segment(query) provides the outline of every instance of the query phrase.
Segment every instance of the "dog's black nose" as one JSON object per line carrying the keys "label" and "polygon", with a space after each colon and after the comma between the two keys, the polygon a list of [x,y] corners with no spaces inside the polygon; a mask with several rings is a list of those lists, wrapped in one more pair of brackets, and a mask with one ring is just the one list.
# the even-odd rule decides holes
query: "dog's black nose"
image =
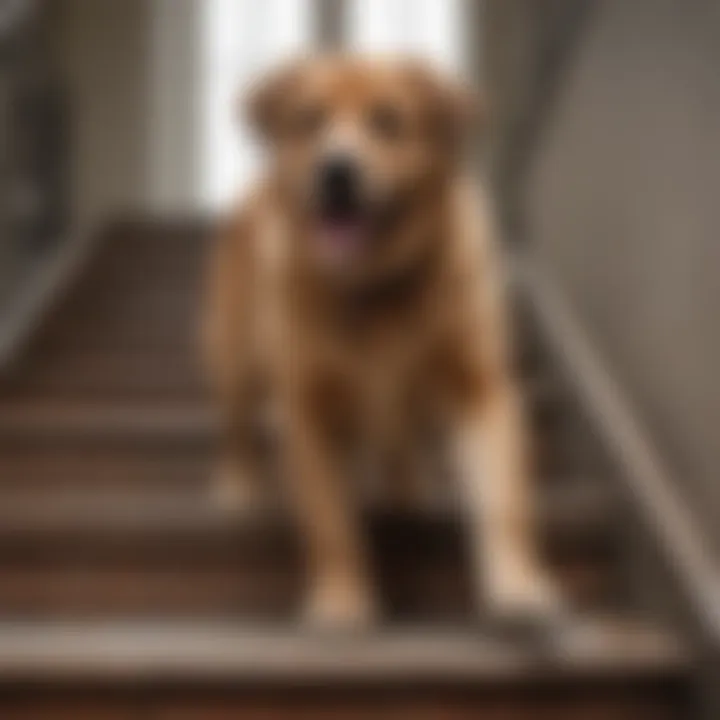
{"label": "dog's black nose", "polygon": [[344,156],[338,156],[325,160],[321,165],[319,175],[319,190],[323,207],[326,212],[340,215],[353,212],[357,207],[359,191],[358,167],[352,158]]}

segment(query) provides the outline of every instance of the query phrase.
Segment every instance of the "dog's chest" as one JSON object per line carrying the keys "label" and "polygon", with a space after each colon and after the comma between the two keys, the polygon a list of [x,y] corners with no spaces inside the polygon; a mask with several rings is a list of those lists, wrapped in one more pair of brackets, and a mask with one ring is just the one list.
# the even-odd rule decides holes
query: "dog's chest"
{"label": "dog's chest", "polygon": [[387,436],[396,434],[408,425],[413,413],[419,410],[417,403],[420,387],[424,382],[423,368],[428,351],[429,339],[422,328],[398,327],[386,335],[358,337],[344,349],[346,375],[354,399],[353,403],[365,435]]}
{"label": "dog's chest", "polygon": [[431,396],[432,373],[428,371],[443,328],[437,302],[414,294],[408,302],[370,308],[364,307],[360,313],[329,303],[316,304],[297,302],[285,302],[285,337],[291,341],[287,347],[293,348],[295,377],[306,386],[312,401],[333,424],[347,425],[367,436],[386,436],[399,434],[421,414],[432,412],[423,401]]}
{"label": "dog's chest", "polygon": [[362,415],[366,429],[383,433],[402,422],[412,387],[411,379],[415,374],[410,358],[386,353],[374,358],[370,357],[365,367],[360,368],[355,374],[358,388],[356,402]]}

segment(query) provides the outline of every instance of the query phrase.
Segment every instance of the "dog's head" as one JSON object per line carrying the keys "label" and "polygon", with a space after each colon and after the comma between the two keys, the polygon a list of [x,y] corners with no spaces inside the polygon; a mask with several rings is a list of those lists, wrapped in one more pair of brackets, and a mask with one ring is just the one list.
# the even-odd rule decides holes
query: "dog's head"
{"label": "dog's head", "polygon": [[[461,147],[471,121],[473,102],[467,91],[415,60],[378,61],[344,57],[328,57],[298,61],[271,74],[250,94],[249,118],[269,146],[276,173],[286,198],[310,229],[310,251],[315,259],[338,272],[378,264],[378,258],[401,252],[391,244],[400,243],[398,229],[405,218],[456,172]],[[413,250],[407,246],[401,250],[406,255]],[[413,241],[405,237],[405,246]]]}

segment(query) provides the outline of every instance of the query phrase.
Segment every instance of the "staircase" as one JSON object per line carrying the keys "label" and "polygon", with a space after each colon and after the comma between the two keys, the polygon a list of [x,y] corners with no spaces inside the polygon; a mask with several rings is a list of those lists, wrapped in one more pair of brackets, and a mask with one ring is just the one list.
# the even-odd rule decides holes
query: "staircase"
{"label": "staircase", "polygon": [[244,521],[214,503],[208,489],[216,422],[205,399],[196,360],[196,327],[207,234],[199,225],[122,223],[101,239],[81,275],[34,334],[20,358],[5,370],[0,387],[0,718],[167,718],[200,719],[300,717],[525,718],[687,718],[692,665],[689,648],[671,628],[642,605],[626,561],[620,497],[578,440],[568,392],[543,351],[530,305],[518,302],[519,367],[532,409],[536,461],[541,478],[544,552],[579,616],[542,647],[528,637],[506,637],[474,618],[463,538],[452,504],[412,514],[369,509],[367,515],[388,622],[374,632],[355,638],[324,638],[299,630],[291,621],[300,596],[303,575],[296,540],[284,512]]}

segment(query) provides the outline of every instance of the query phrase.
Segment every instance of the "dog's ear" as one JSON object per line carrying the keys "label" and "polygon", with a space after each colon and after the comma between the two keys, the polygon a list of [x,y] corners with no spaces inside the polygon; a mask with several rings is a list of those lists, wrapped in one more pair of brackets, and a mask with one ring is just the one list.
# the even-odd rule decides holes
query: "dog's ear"
{"label": "dog's ear", "polygon": [[425,110],[432,129],[442,141],[455,148],[462,147],[472,135],[482,129],[485,114],[483,104],[475,92],[458,81],[446,76],[421,63],[411,62],[409,72],[423,98]]}
{"label": "dog's ear", "polygon": [[271,72],[262,78],[258,82],[247,94],[243,103],[243,114],[251,128],[264,140],[271,141],[275,139],[280,131],[286,111],[288,98],[293,92],[302,75],[304,64],[299,61],[294,61]]}

